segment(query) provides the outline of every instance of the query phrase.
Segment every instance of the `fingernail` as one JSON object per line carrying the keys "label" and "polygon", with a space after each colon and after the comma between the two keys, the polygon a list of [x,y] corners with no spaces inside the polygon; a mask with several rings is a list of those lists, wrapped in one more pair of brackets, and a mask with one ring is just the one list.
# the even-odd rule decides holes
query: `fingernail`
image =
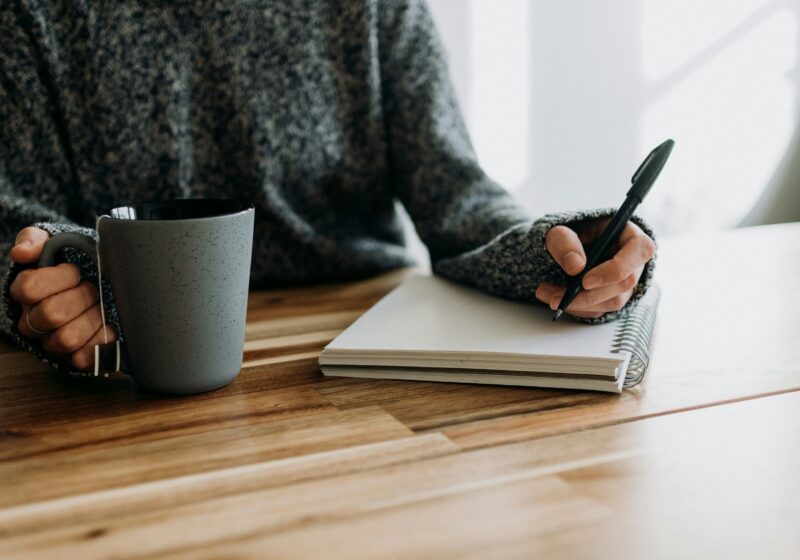
{"label": "fingernail", "polygon": [[18,246],[30,247],[33,245],[32,241],[28,240],[23,240],[16,244]]}
{"label": "fingernail", "polygon": [[583,259],[578,253],[574,251],[569,251],[564,257],[564,262],[565,270],[569,273],[574,273],[581,269],[584,263]]}
{"label": "fingernail", "polygon": [[585,289],[592,289],[601,286],[603,282],[602,278],[599,274],[595,274],[590,276],[585,276],[583,283]]}

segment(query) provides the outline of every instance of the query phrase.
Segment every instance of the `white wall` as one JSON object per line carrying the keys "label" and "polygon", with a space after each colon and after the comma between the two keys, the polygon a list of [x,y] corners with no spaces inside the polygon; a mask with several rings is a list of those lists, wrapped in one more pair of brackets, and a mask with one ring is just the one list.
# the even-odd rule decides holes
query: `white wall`
{"label": "white wall", "polygon": [[[800,147],[797,132],[800,108],[800,0],[428,0],[449,54],[454,82],[478,155],[487,172],[515,194],[535,215],[551,210],[620,205],[634,169],[651,148],[670,136],[677,141],[673,156],[640,212],[663,234],[731,227],[746,217],[765,190],[797,205],[800,200],[800,169],[795,165]],[[777,208],[792,219],[786,203],[765,196],[759,206]]]}

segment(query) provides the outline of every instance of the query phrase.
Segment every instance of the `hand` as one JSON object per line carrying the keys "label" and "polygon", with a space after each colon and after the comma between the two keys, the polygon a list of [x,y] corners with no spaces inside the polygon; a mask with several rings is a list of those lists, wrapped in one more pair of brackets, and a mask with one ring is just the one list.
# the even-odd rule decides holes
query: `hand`
{"label": "hand", "polygon": [[[18,325],[19,332],[25,337],[42,340],[42,346],[46,352],[62,359],[68,359],[77,370],[88,370],[94,366],[94,346],[105,341],[97,288],[92,284],[81,280],[78,268],[74,264],[64,263],[56,266],[22,270],[10,286],[10,297],[22,306],[22,313]],[[47,232],[39,228],[27,227],[20,231],[11,252],[11,258],[15,263],[25,264],[37,261],[49,236]],[[113,327],[106,325],[104,329],[110,343],[118,338]],[[45,334],[36,333],[28,326],[28,319],[32,328]]]}
{"label": "hand", "polygon": [[[566,310],[569,314],[584,318],[598,318],[607,312],[619,310],[628,302],[647,262],[653,258],[656,248],[654,241],[632,222],[628,222],[613,250],[614,254],[612,258],[596,266],[584,276],[581,291]],[[550,229],[546,236],[546,248],[567,275],[574,276],[582,271],[586,263],[585,246],[600,236],[610,219],[603,219],[574,225],[575,230],[564,226],[556,226]],[[536,298],[556,310],[565,292],[565,287],[543,282],[536,290]]]}

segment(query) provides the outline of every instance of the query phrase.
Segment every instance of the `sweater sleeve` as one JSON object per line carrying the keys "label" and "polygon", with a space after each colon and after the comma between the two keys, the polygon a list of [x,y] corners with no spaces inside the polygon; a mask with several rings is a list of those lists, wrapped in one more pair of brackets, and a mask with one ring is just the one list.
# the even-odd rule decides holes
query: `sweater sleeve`
{"label": "sweater sleeve", "polygon": [[[454,95],[443,50],[424,0],[407,0],[382,4],[379,20],[379,44],[383,100],[386,123],[390,170],[396,194],[407,210],[421,239],[429,249],[433,271],[443,277],[484,290],[498,296],[536,303],[535,288],[542,282],[564,283],[564,274],[545,248],[545,235],[550,228],[558,224],[571,225],[589,219],[613,215],[614,209],[601,209],[578,212],[549,214],[534,221],[509,194],[486,175],[479,165]],[[651,280],[654,266],[652,261],[647,264],[632,298],[624,308],[587,322],[602,322],[624,315],[644,294]],[[652,238],[652,231],[639,217],[634,220]]]}
{"label": "sweater sleeve", "polygon": [[[17,13],[14,7],[4,7],[0,12],[0,37],[13,48],[0,49],[0,276],[2,280],[0,302],[0,333],[59,370],[78,376],[88,375],[72,368],[69,362],[51,357],[43,350],[39,341],[23,337],[17,328],[21,310],[19,305],[10,298],[9,288],[17,274],[27,266],[14,265],[10,258],[10,250],[20,229],[29,226],[41,227],[52,235],[62,231],[75,231],[94,237],[94,230],[77,225],[71,217],[80,214],[75,205],[77,199],[74,173],[68,154],[68,142],[62,126],[52,73],[47,62],[37,54],[44,51],[36,46],[45,40],[44,33],[31,19]],[[84,279],[97,284],[96,271],[90,258],[75,249],[66,249],[60,256],[60,261],[73,263],[78,266]],[[104,292],[108,320],[119,330],[115,309],[105,282]]]}

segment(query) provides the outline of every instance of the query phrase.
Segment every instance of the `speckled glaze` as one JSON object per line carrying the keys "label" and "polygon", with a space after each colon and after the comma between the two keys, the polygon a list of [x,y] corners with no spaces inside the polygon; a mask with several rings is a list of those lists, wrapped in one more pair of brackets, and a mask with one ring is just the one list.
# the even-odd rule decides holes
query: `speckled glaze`
{"label": "speckled glaze", "polygon": [[[241,367],[253,236],[254,212],[253,208],[233,214],[195,219],[163,220],[127,220],[102,217],[98,223],[103,278],[108,280],[112,290],[123,339],[123,370],[133,376],[144,389],[173,394],[190,394],[212,390],[225,385],[236,377]],[[58,234],[47,243],[60,242]]]}

